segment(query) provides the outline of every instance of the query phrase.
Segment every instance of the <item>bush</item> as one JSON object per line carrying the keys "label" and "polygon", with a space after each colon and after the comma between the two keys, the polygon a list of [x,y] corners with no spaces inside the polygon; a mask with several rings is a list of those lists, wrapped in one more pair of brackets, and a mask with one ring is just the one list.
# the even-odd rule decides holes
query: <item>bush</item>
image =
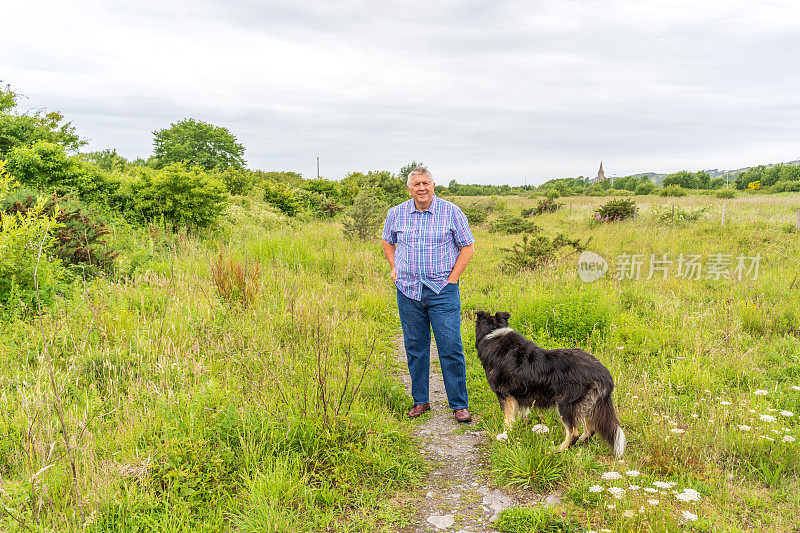
{"label": "bush", "polygon": [[300,199],[294,189],[280,182],[272,182],[266,181],[262,183],[265,193],[264,197],[265,201],[278,209],[288,216],[295,216],[299,211],[301,206]]}
{"label": "bush", "polygon": [[301,204],[316,217],[321,218],[329,218],[334,216],[343,210],[343,209],[336,201],[324,194],[303,188],[295,191],[296,194]]}
{"label": "bush", "polygon": [[784,181],[778,182],[775,186],[775,192],[800,192],[800,181]]}
{"label": "bush", "polygon": [[472,205],[470,206],[465,206],[461,208],[467,219],[470,225],[479,225],[485,222],[487,218],[488,214],[485,210],[477,206]]}
{"label": "bush", "polygon": [[631,199],[616,199],[608,202],[598,208],[595,212],[595,221],[600,222],[620,221],[634,216],[636,212],[636,203]]}
{"label": "bush", "polygon": [[[721,189],[715,193],[716,198],[730,199],[735,198],[736,194],[735,190],[731,189]],[[797,184],[800,185],[800,183]],[[800,188],[797,189],[800,190]]]}
{"label": "bush", "polygon": [[660,221],[667,221],[671,222],[680,221],[696,221],[698,220],[708,213],[710,208],[707,206],[695,209],[689,209],[674,205],[666,205],[668,206],[654,207],[653,212],[655,218]]}
{"label": "bush", "polygon": [[68,156],[63,146],[44,141],[39,141],[30,146],[20,146],[11,150],[8,156],[8,169],[16,179],[26,186],[48,191],[53,190],[60,195],[75,191],[83,201],[105,203],[116,191],[119,186],[119,182],[101,171],[99,167],[81,162],[77,158]]}
{"label": "bush", "polygon": [[232,166],[217,174],[217,178],[224,184],[228,192],[232,195],[243,195],[248,193],[253,187],[253,177],[248,171],[235,168]]}
{"label": "bush", "polygon": [[686,195],[686,190],[680,186],[675,184],[673,184],[665,187],[659,191],[660,196],[665,197],[681,197]]}
{"label": "bush", "polygon": [[111,274],[113,270],[118,252],[108,247],[104,237],[109,231],[102,222],[94,221],[91,216],[82,213],[80,208],[67,208],[68,199],[52,195],[43,205],[40,210],[36,211],[37,200],[29,195],[23,202],[18,201],[5,210],[10,214],[18,213],[24,216],[40,216],[55,217],[59,227],[54,230],[54,239],[48,250],[61,260],[62,264],[71,269],[73,273],[79,277],[94,277],[102,273]]}
{"label": "bush", "polygon": [[[24,316],[50,304],[59,286],[65,270],[57,257],[51,257],[43,250],[52,243],[54,232],[59,225],[54,216],[48,216],[44,214],[45,199],[41,198],[33,208],[24,213],[0,214],[0,298],[0,316],[10,319],[15,316]],[[4,162],[0,160],[0,200],[15,186],[6,171]]]}
{"label": "bush", "polygon": [[177,231],[178,227],[185,226],[191,229],[198,229],[208,227],[214,223],[227,205],[229,198],[224,186],[220,181],[198,167],[188,168],[183,163],[176,163],[159,170],[144,168],[137,169],[134,178],[123,186],[122,201],[122,211],[142,224],[162,219],[172,225],[173,231]]}
{"label": "bush", "polygon": [[546,213],[556,212],[559,208],[566,204],[560,203],[556,203],[553,198],[548,197],[546,198],[540,199],[536,207],[531,210],[527,209],[521,209],[521,216],[540,215]]}
{"label": "bush", "polygon": [[655,186],[652,182],[648,181],[638,185],[635,190],[635,195],[649,195],[655,190]]}
{"label": "bush", "polygon": [[556,189],[548,189],[546,196],[547,199],[552,200],[559,198],[561,196],[560,192]]}
{"label": "bush", "polygon": [[381,192],[375,188],[369,188],[361,190],[355,198],[353,204],[346,212],[343,221],[343,230],[345,235],[349,238],[357,238],[361,240],[372,238],[382,225],[385,219],[386,211],[385,205],[380,197]]}
{"label": "bush", "polygon": [[[582,243],[577,239],[570,239],[561,234],[551,239],[541,235],[535,236],[529,240],[529,235],[524,235],[521,243],[517,243],[511,248],[502,249],[508,253],[502,264],[502,268],[508,272],[517,272],[521,270],[535,270],[559,262],[573,253],[583,251],[589,243]],[[564,252],[560,251],[565,247],[569,248]]]}
{"label": "bush", "polygon": [[509,234],[513,234],[526,232],[533,233],[537,233],[542,229],[531,220],[528,220],[518,215],[504,214],[490,224],[489,230],[493,232],[504,232]]}

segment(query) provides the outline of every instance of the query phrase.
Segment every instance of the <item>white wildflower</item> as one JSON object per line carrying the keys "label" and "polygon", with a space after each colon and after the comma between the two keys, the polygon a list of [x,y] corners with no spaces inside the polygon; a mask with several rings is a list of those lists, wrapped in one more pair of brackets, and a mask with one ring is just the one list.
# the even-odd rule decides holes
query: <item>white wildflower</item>
{"label": "white wildflower", "polygon": [[657,493],[658,491],[657,489],[650,487],[645,487],[643,490],[647,492],[653,493]]}
{"label": "white wildflower", "polygon": [[676,495],[676,498],[681,501],[687,502],[688,501],[699,501],[701,498],[700,493],[693,489],[689,488],[684,488],[682,492]]}
{"label": "white wildflower", "polygon": [[616,504],[610,504],[606,505],[607,508],[612,510],[616,508]]}
{"label": "white wildflower", "polygon": [[640,472],[636,470],[628,470],[627,472],[626,470],[626,475],[630,477],[636,477],[640,475]]}
{"label": "white wildflower", "polygon": [[623,497],[625,490],[619,487],[609,487],[608,492],[612,494],[614,497],[619,499]]}
{"label": "white wildflower", "polygon": [[623,517],[628,519],[633,518],[635,514],[633,510],[627,510],[622,513],[622,515]]}
{"label": "white wildflower", "polygon": [[615,471],[610,471],[602,474],[601,478],[604,479],[608,480],[612,480],[621,479],[622,477],[620,473]]}
{"label": "white wildflower", "polygon": [[796,391],[800,391],[800,386],[794,385],[790,387],[792,388],[791,389],[795,390]]}
{"label": "white wildflower", "polygon": [[640,489],[641,487],[637,485],[630,485],[627,487],[629,491],[630,490],[634,491]]}
{"label": "white wildflower", "polygon": [[675,434],[682,434],[686,431],[684,429],[678,428],[672,428],[670,431]]}
{"label": "white wildflower", "polygon": [[787,435],[783,437],[782,441],[785,442],[794,442],[796,439],[793,437],[789,435]]}
{"label": "white wildflower", "polygon": [[785,417],[790,417],[794,416],[794,413],[790,411],[786,410],[781,410],[779,414]]}
{"label": "white wildflower", "polygon": [[682,513],[683,518],[688,521],[693,521],[697,520],[698,516],[690,512],[691,511],[684,510]]}
{"label": "white wildflower", "polygon": [[742,431],[750,431],[751,427],[747,425],[739,425],[738,428],[739,429]]}
{"label": "white wildflower", "polygon": [[727,401],[722,401],[721,400],[720,405],[726,406],[731,405],[731,402]]}
{"label": "white wildflower", "polygon": [[542,434],[550,431],[550,429],[547,425],[543,424],[537,424],[533,426],[532,426],[531,430],[536,433]]}
{"label": "white wildflower", "polygon": [[650,505],[654,505],[654,506],[659,504],[659,500],[655,499],[649,499],[648,502]]}
{"label": "white wildflower", "polygon": [[589,492],[596,493],[602,492],[604,489],[602,486],[598,485],[594,485],[588,488]]}
{"label": "white wildflower", "polygon": [[653,486],[660,488],[665,488],[663,489],[671,488],[675,484],[670,482],[665,482],[657,481],[653,483]]}
{"label": "white wildflower", "polygon": [[774,439],[771,438],[765,435],[760,435],[762,439],[763,438],[772,442],[774,442]]}
{"label": "white wildflower", "polygon": [[774,422],[777,420],[773,415],[761,414],[759,417],[760,420],[768,422]]}
{"label": "white wildflower", "polygon": [[760,390],[755,390],[753,394],[758,395],[767,395],[768,393],[768,391],[766,390],[762,390],[758,389]]}
{"label": "white wildflower", "polygon": [[497,435],[496,434],[496,438],[498,441],[505,442],[508,440],[508,436],[507,432],[504,432]]}

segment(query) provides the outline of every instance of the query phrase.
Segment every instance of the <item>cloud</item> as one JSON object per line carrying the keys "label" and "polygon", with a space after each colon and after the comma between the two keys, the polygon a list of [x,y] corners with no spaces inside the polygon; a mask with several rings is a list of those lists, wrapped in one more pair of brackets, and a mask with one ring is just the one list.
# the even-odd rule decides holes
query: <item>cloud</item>
{"label": "cloud", "polygon": [[0,74],[36,106],[62,110],[91,142],[90,149],[114,147],[129,157],[150,155],[153,131],[189,116],[227,127],[245,144],[247,161],[253,168],[298,170],[308,177],[316,174],[315,157],[320,156],[323,175],[338,178],[353,170],[397,169],[413,158],[428,163],[439,181],[520,182],[541,182],[551,177],[593,175],[602,159],[609,174],[729,167],[798,158],[798,74],[793,53],[800,44],[800,9],[790,2],[768,2],[608,1],[394,2],[374,4],[362,0],[271,2],[250,0],[107,3],[88,1],[66,4],[47,0],[9,6],[7,30],[0,37]]}

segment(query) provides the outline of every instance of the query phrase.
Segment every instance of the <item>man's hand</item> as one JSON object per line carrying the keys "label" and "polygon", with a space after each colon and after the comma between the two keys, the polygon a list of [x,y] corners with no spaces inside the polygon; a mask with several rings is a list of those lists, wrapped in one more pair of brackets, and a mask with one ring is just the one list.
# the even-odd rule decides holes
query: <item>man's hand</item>
{"label": "man's hand", "polygon": [[391,270],[390,276],[392,280],[396,282],[397,280],[397,275],[396,270],[397,269],[393,268]]}
{"label": "man's hand", "polygon": [[473,255],[475,250],[475,246],[474,243],[463,247],[459,247],[459,255],[453,269],[447,279],[448,282],[453,283],[457,283],[460,276],[466,267]]}

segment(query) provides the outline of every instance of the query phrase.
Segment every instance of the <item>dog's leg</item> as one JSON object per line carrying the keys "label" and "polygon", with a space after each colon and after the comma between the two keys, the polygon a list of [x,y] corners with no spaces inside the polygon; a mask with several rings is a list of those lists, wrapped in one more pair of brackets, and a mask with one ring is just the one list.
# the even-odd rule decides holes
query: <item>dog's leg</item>
{"label": "dog's leg", "polygon": [[589,440],[595,433],[595,428],[591,416],[587,416],[584,420],[584,429],[583,433],[579,438],[579,442],[585,442]]}
{"label": "dog's leg", "polygon": [[515,398],[509,396],[502,400],[502,408],[504,415],[504,423],[506,428],[511,428],[516,417],[519,409],[519,405]]}
{"label": "dog's leg", "polygon": [[558,451],[565,451],[575,443],[579,439],[580,430],[575,417],[574,406],[568,405],[558,405],[558,411],[565,429],[565,439],[558,448]]}

